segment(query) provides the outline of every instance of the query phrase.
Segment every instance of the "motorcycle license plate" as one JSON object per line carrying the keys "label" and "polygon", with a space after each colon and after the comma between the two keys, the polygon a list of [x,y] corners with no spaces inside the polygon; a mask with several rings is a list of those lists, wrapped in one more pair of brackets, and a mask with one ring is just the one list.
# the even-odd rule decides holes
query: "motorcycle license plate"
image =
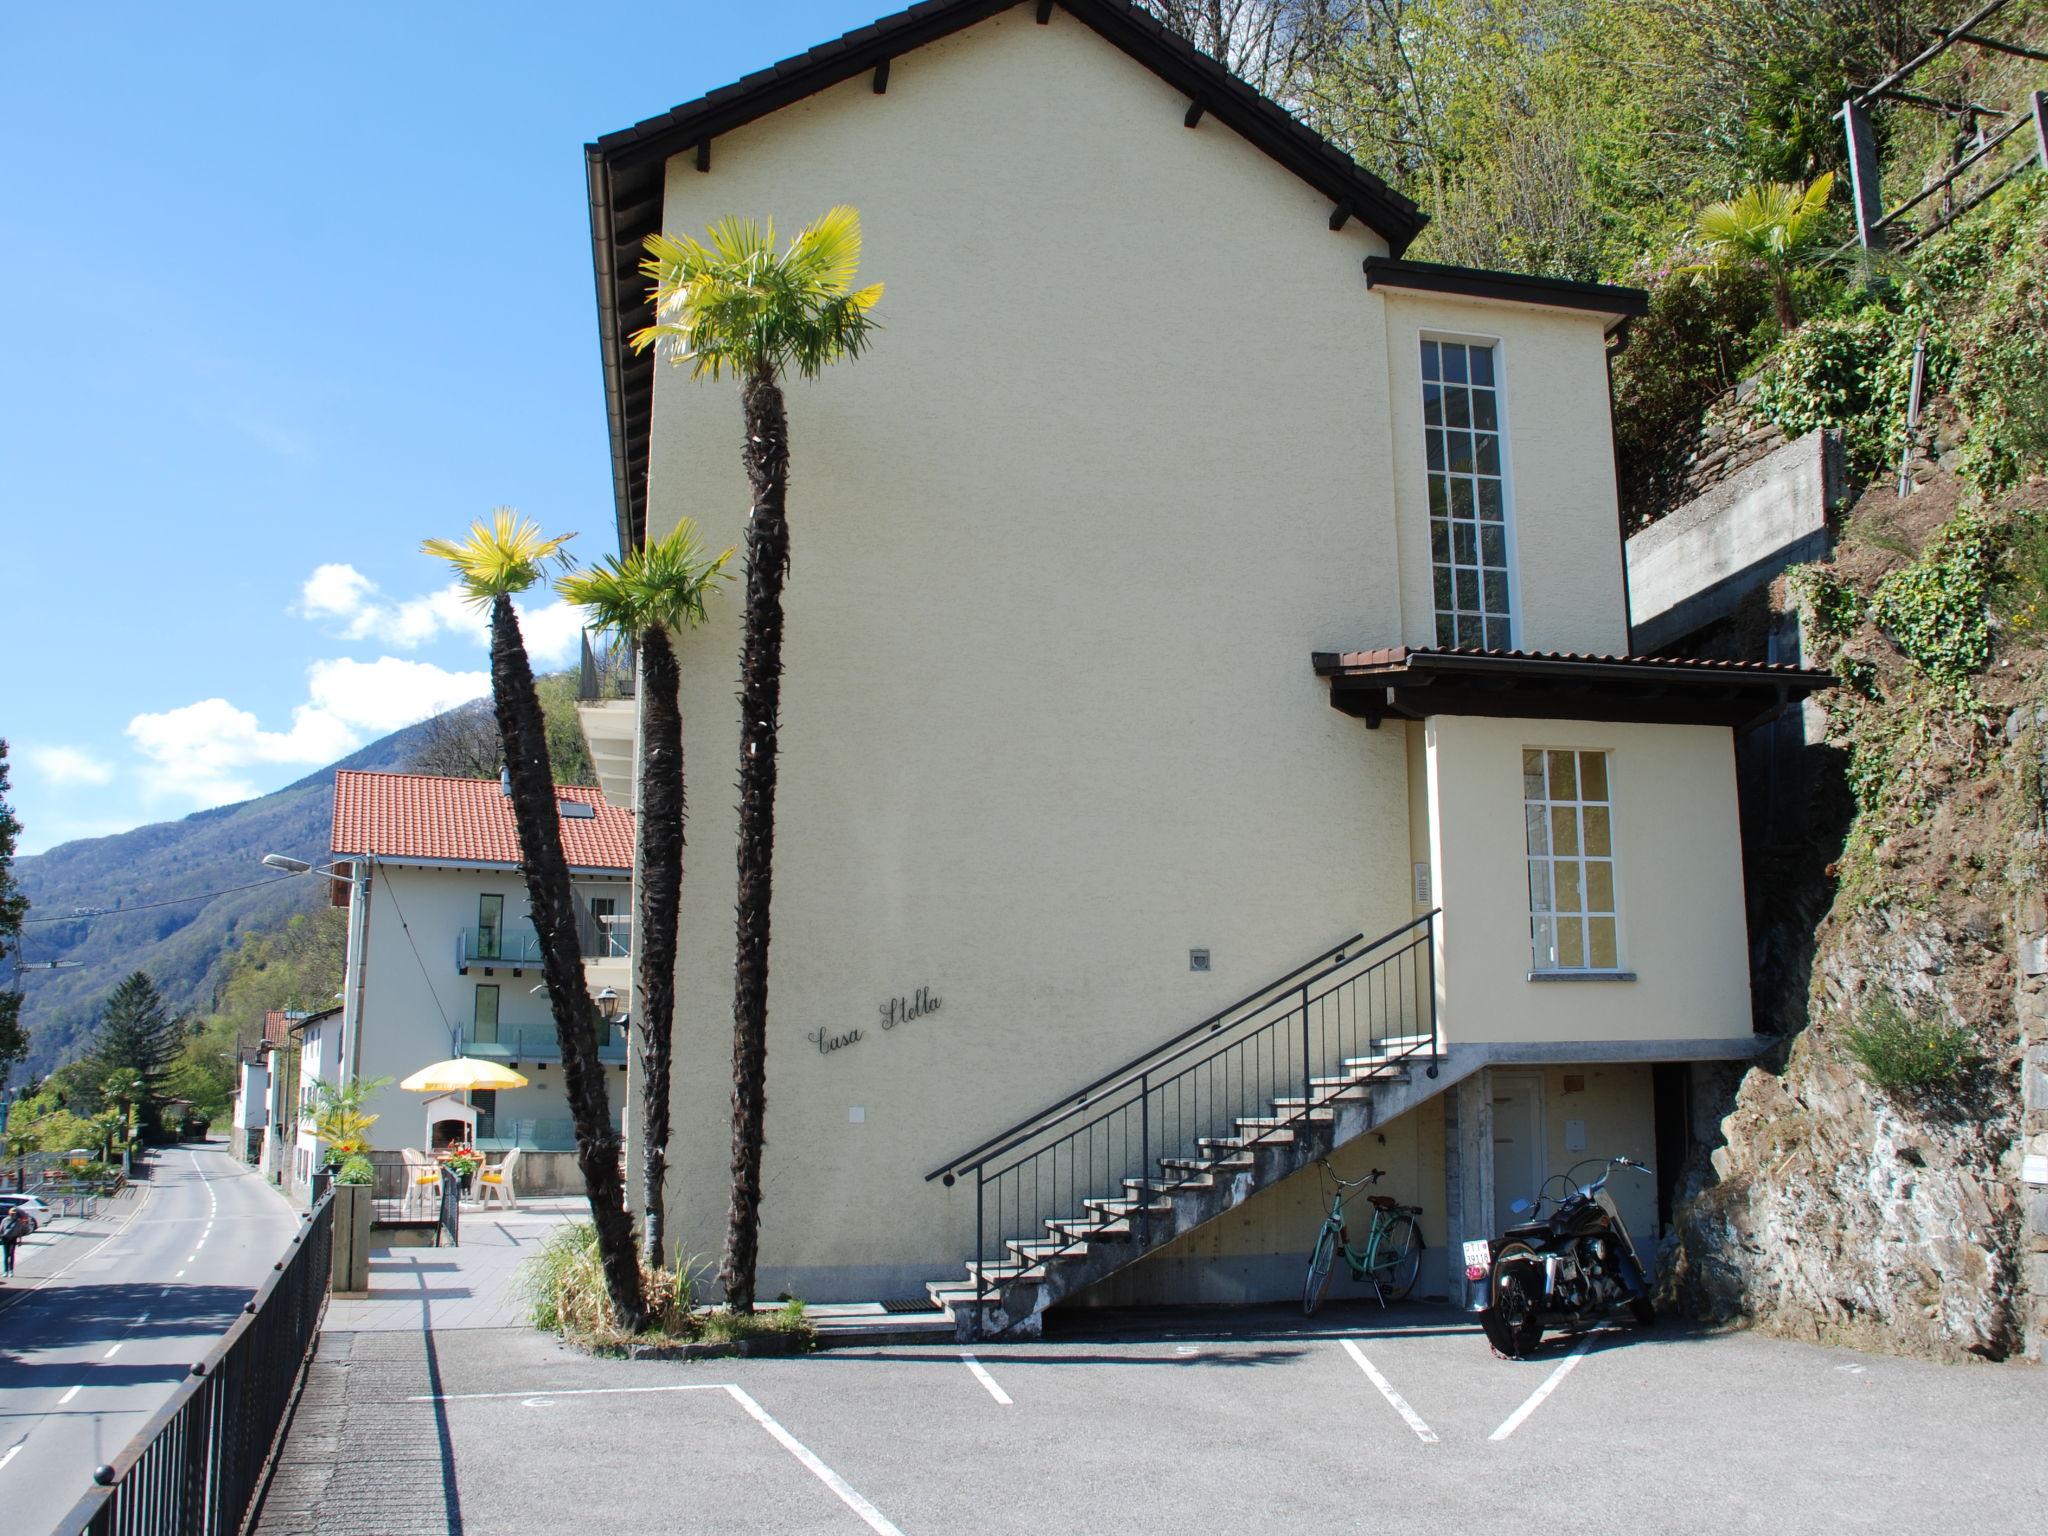
{"label": "motorcycle license plate", "polygon": [[1469,1266],[1488,1266],[1491,1262],[1490,1244],[1486,1239],[1466,1241],[1463,1246],[1465,1263]]}

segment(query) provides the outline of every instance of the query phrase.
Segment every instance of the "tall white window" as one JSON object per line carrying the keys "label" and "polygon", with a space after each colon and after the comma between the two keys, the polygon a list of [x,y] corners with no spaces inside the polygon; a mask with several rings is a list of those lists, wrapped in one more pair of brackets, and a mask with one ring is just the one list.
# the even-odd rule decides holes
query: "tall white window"
{"label": "tall white window", "polygon": [[1533,969],[1539,971],[1617,971],[1619,964],[1608,753],[1524,748],[1523,765]]}
{"label": "tall white window", "polygon": [[1512,646],[1506,511],[1495,349],[1485,344],[1425,340],[1421,343],[1426,456],[1437,645],[1507,649]]}

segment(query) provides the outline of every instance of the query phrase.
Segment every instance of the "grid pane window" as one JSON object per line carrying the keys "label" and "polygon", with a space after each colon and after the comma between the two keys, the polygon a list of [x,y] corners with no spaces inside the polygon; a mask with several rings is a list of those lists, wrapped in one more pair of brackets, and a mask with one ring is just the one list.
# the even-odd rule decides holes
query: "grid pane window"
{"label": "grid pane window", "polygon": [[1607,753],[1527,748],[1522,751],[1533,969],[1541,971],[1611,971],[1620,969]]}
{"label": "grid pane window", "polygon": [[1424,420],[1437,645],[1507,649],[1512,643],[1495,351],[1489,346],[1427,340],[1422,343]]}

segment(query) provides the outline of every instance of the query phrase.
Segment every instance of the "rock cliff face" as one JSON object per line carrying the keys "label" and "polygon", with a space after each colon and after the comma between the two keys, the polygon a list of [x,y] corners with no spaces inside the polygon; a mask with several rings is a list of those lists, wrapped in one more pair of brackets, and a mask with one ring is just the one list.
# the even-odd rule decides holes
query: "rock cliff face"
{"label": "rock cliff face", "polygon": [[[1991,659],[1962,684],[1927,674],[1928,644],[1900,639],[1906,620],[1873,599],[1888,576],[1914,568],[1899,593],[1932,566],[1957,494],[1867,495],[1848,519],[1833,568],[1777,599],[1805,603],[1819,658],[1851,681],[1829,705],[1827,738],[1856,802],[1838,849],[1824,848],[1769,901],[1777,930],[1756,935],[1758,952],[1796,958],[1758,975],[1760,1012],[1788,1037],[1770,1061],[1743,1076],[1721,1124],[1723,1143],[1692,1169],[1666,1274],[1677,1299],[1695,1314],[1746,1321],[1789,1336],[1945,1360],[2048,1355],[2048,1186],[2026,1182],[2025,1155],[2048,1150],[2048,978],[2042,931],[2044,729],[2048,713],[2038,614],[1990,618]],[[1920,1088],[1878,1087],[1851,1044],[1878,999],[1967,1035],[1967,1062],[1945,1081]],[[1980,510],[2003,540],[2032,527],[2017,503]]]}
{"label": "rock cliff face", "polygon": [[[1692,1309],[1716,1316],[1743,1315],[1776,1332],[1826,1342],[1941,1359],[2003,1358],[2022,1348],[2019,1210],[2013,1157],[2019,1121],[2003,1061],[1942,1105],[1905,1104],[1871,1085],[1841,1057],[1834,1031],[1819,1023],[1795,1037],[1780,1067],[1747,1073],[1711,1160],[1711,1178],[1684,1210],[1678,1283]],[[2002,957],[1979,936],[1949,934],[1927,919],[1896,924],[1858,920],[1835,925],[1820,938],[1819,1000],[1825,1017],[1852,1017],[1854,1001],[1877,988],[1943,1005],[1943,987],[1968,970],[1996,976]]]}

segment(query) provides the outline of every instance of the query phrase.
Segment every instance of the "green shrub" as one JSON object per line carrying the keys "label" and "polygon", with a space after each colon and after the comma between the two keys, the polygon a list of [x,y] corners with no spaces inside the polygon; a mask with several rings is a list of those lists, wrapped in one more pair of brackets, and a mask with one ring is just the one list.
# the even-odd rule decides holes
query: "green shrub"
{"label": "green shrub", "polygon": [[2048,512],[2032,511],[2016,514],[2010,527],[1993,595],[2000,612],[2016,632],[2038,634],[2048,629]]}
{"label": "green shrub", "polygon": [[336,1183],[356,1185],[368,1185],[374,1182],[375,1173],[374,1166],[367,1157],[353,1153],[342,1162],[336,1175]]}
{"label": "green shrub", "polygon": [[530,1317],[535,1327],[588,1347],[612,1351],[632,1342],[727,1341],[773,1333],[810,1336],[813,1331],[800,1301],[790,1300],[777,1312],[743,1316],[699,1306],[698,1288],[708,1266],[698,1258],[678,1255],[672,1268],[641,1269],[643,1293],[651,1315],[647,1331],[637,1337],[624,1331],[615,1320],[606,1289],[594,1225],[581,1222],[558,1227],[527,1264],[521,1276],[531,1302]]}
{"label": "green shrub", "polygon": [[1979,1058],[1972,1032],[1965,1026],[1943,1022],[1928,1004],[1909,1010],[1888,993],[1879,993],[1864,1004],[1856,1024],[1844,1031],[1845,1050],[1873,1085],[1891,1092],[1932,1089],[1951,1083],[1969,1071]]}
{"label": "green shrub", "polygon": [[1997,561],[1997,539],[1977,515],[1964,512],[1947,523],[1914,564],[1883,579],[1873,596],[1869,615],[1905,654],[1938,682],[1958,686],[1990,661],[1991,645],[1987,605]]}
{"label": "green shrub", "polygon": [[[1913,350],[1920,330],[1918,319],[1871,301],[1848,315],[1812,320],[1786,341],[1757,385],[1756,410],[1794,437],[1825,426],[1839,429],[1852,467],[1867,475],[1895,462],[1905,443],[1905,420],[1910,400]],[[1953,370],[1953,360],[1940,334],[1929,334],[1923,385],[1923,401],[1941,390]]]}

